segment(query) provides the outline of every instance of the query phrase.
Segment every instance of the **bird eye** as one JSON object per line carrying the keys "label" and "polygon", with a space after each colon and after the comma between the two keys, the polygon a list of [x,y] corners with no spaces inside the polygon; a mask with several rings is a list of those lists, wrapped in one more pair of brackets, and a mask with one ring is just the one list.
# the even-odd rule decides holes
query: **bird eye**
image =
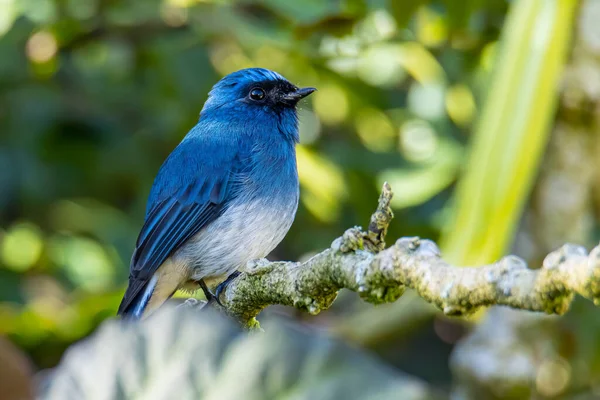
{"label": "bird eye", "polygon": [[250,92],[249,96],[250,96],[251,99],[257,101],[262,100],[265,96],[265,92],[263,89],[259,88],[253,88]]}

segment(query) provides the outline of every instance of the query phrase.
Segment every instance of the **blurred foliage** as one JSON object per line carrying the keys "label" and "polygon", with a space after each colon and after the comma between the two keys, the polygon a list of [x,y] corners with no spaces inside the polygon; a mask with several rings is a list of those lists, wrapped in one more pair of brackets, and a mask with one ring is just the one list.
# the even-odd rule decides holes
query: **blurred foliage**
{"label": "blurred foliage", "polygon": [[[541,35],[530,21],[522,20],[503,36],[516,53],[497,44],[510,7],[541,7],[539,1],[479,0],[330,0],[326,1],[250,0],[4,0],[0,2],[0,306],[0,330],[26,351],[38,368],[55,366],[67,346],[90,333],[99,323],[114,314],[123,291],[134,241],[142,222],[147,194],[160,164],[194,124],[210,87],[223,75],[241,68],[259,66],[276,70],[295,83],[319,88],[301,110],[301,145],[297,148],[302,200],[293,228],[271,258],[301,259],[326,246],[350,225],[366,224],[384,179],[394,187],[396,220],[391,227],[389,242],[402,235],[419,235],[438,240],[443,227],[453,226],[452,234],[465,227],[450,224],[450,201],[459,172],[485,171],[485,179],[460,190],[463,199],[476,190],[494,201],[505,201],[513,219],[504,221],[502,212],[490,224],[505,224],[504,235],[494,255],[509,245],[520,208],[527,197],[538,161],[533,157],[518,175],[501,168],[504,161],[524,159],[543,148],[553,99],[557,69],[544,76],[544,61],[529,56],[522,33]],[[311,320],[371,348],[383,359],[446,389],[451,383],[446,361],[453,344],[462,336],[454,323],[436,317],[428,307],[366,306],[343,294],[331,311]],[[488,107],[476,127],[492,69],[508,61],[506,56],[519,57],[523,65],[514,71],[513,91],[499,99],[506,107]],[[516,124],[510,112],[522,106],[545,110],[544,116],[534,115],[532,130],[506,129],[490,122],[493,118]],[[486,131],[500,161],[467,150],[474,127],[479,138]],[[568,40],[567,12],[556,21],[553,54],[559,59]],[[551,0],[535,21],[546,27],[562,7],[571,10],[570,0]],[[512,197],[498,185],[503,177],[522,189]],[[458,200],[458,212],[478,212],[475,203]],[[419,333],[412,339],[396,334],[407,327]],[[586,312],[573,317],[584,330]],[[370,320],[358,317],[368,308]],[[410,307],[408,317],[395,315]],[[532,97],[532,89],[544,94]]]}
{"label": "blurred foliage", "polygon": [[457,194],[454,220],[447,224],[441,244],[445,256],[450,262],[462,265],[481,265],[495,261],[505,254],[513,239],[523,208],[530,193],[550,132],[549,126],[554,117],[558,97],[557,88],[568,52],[577,1],[555,1],[534,0],[516,2],[507,19],[495,73],[490,85],[488,97],[474,136],[468,163]]}
{"label": "blurred foliage", "polygon": [[[47,387],[41,398],[61,400],[96,399],[213,399],[291,399],[380,399],[399,398],[407,400],[429,400],[438,398],[424,382],[391,369],[359,350],[312,331],[294,326],[278,319],[269,320],[265,334],[246,335],[236,323],[214,312],[164,309],[156,317],[139,324],[122,324],[112,321],[103,326],[93,337],[70,348],[64,361],[46,380]],[[95,368],[84,368],[91,363]]]}
{"label": "blurred foliage", "polygon": [[318,1],[301,4],[282,0],[229,2],[184,0],[118,1],[8,1],[2,2],[0,28],[0,126],[3,132],[0,150],[0,217],[3,225],[0,246],[0,329],[26,348],[40,366],[53,366],[66,346],[91,331],[103,319],[114,314],[128,271],[128,262],[143,215],[147,193],[158,167],[196,120],[210,87],[223,75],[243,67],[258,66],[275,69],[294,82],[319,87],[312,103],[301,108],[301,142],[298,152],[302,199],[295,225],[273,257],[294,259],[323,247],[350,225],[367,222],[382,180],[389,180],[395,187],[398,222],[391,235],[418,234],[435,238],[443,220],[441,211],[460,166],[465,142],[476,112],[476,100],[490,66],[490,49],[497,40],[507,6],[505,1],[473,1],[463,7],[452,2]]}

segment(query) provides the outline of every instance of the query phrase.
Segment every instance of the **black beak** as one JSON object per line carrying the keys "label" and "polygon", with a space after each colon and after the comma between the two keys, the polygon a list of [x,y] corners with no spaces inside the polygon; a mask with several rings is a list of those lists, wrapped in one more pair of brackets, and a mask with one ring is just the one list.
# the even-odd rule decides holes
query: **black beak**
{"label": "black beak", "polygon": [[300,100],[306,97],[315,91],[316,91],[316,88],[311,87],[308,87],[304,88],[300,88],[286,94],[281,97],[284,102],[291,103],[295,104],[296,103]]}

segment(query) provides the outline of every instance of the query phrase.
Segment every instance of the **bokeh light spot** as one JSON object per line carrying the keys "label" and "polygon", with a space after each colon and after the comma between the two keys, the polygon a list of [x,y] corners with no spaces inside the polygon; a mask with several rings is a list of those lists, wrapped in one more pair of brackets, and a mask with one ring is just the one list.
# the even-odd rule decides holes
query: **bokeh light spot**
{"label": "bokeh light spot", "polygon": [[538,392],[544,396],[553,397],[558,395],[566,389],[569,383],[571,376],[571,369],[569,363],[562,359],[548,359],[543,361],[537,372],[536,381],[536,387]]}
{"label": "bokeh light spot", "polygon": [[233,42],[221,42],[216,44],[211,48],[210,55],[210,59],[215,68],[222,76],[238,70],[255,66],[251,59],[246,56],[240,46]]}
{"label": "bokeh light spot", "polygon": [[427,7],[422,7],[417,14],[417,33],[418,40],[426,46],[431,47],[439,46],[447,40],[448,34],[448,29],[446,23],[442,15]]}
{"label": "bokeh light spot", "polygon": [[487,72],[490,72],[495,62],[497,51],[497,42],[492,42],[487,44],[482,51],[480,58],[480,63],[483,70]]}
{"label": "bokeh light spot", "polygon": [[370,150],[376,152],[385,152],[393,149],[396,139],[396,135],[394,127],[388,117],[382,112],[376,109],[370,108],[366,108],[359,111],[355,119],[356,130],[363,144]]}
{"label": "bokeh light spot", "polygon": [[320,156],[315,152],[304,146],[298,144],[297,149],[297,160],[300,184],[302,184],[301,199],[305,207],[318,219],[325,222],[334,222],[339,216],[340,206],[347,194],[347,189],[341,169],[337,165],[326,159]]}
{"label": "bokeh light spot", "polygon": [[438,145],[438,138],[436,133],[429,123],[423,120],[409,120],[400,126],[399,146],[400,150],[407,159],[411,161],[418,162],[424,161],[430,159],[436,152]]}
{"label": "bokeh light spot", "polygon": [[323,123],[332,125],[341,123],[343,121],[347,118],[349,111],[349,103],[346,94],[342,88],[333,84],[325,84],[320,86],[318,91],[313,94],[313,103],[315,111],[323,122]]}
{"label": "bokeh light spot", "polygon": [[57,42],[53,34],[47,31],[41,31],[32,35],[27,42],[26,47],[26,53],[28,58],[35,63],[44,63],[49,61],[56,55],[58,48]]}
{"label": "bokeh light spot", "polygon": [[355,57],[359,55],[361,44],[357,37],[350,36],[339,38],[331,36],[324,36],[320,43],[319,52],[323,57],[335,57],[339,56],[348,57]]}
{"label": "bokeh light spot", "polygon": [[374,42],[389,39],[396,33],[397,28],[396,22],[391,14],[386,9],[379,9],[368,15],[357,27],[356,32],[356,36],[360,37],[363,41],[370,42]]}
{"label": "bokeh light spot", "polygon": [[4,236],[2,242],[2,261],[6,267],[15,271],[24,271],[32,267],[39,259],[43,249],[43,239],[41,230],[37,226],[30,223],[18,223],[9,229]]}
{"label": "bokeh light spot", "polygon": [[446,94],[446,109],[449,116],[458,126],[465,126],[471,122],[475,114],[476,109],[475,102],[472,92],[466,85],[458,84],[449,88]]}
{"label": "bokeh light spot", "polygon": [[77,286],[85,290],[95,292],[105,290],[113,280],[114,274],[114,266],[109,256],[102,246],[97,242],[87,238],[77,237],[64,237],[52,239],[50,247],[50,256],[55,263],[62,266],[70,280]]}
{"label": "bokeh light spot", "polygon": [[272,46],[263,45],[257,49],[254,57],[255,65],[260,66],[264,68],[271,69],[276,71],[280,71],[286,67],[286,62],[289,61],[287,54],[280,50]]}
{"label": "bokeh light spot", "polygon": [[445,72],[433,54],[419,43],[413,42],[409,42],[401,44],[402,54],[400,61],[402,65],[414,79],[422,84],[441,81],[445,78]]}
{"label": "bokeh light spot", "polygon": [[389,86],[400,83],[404,79],[406,75],[401,63],[402,53],[402,47],[397,44],[379,44],[368,47],[361,55],[357,71],[359,78],[368,83],[375,86]]}
{"label": "bokeh light spot", "polygon": [[161,6],[160,12],[161,18],[168,26],[177,27],[183,26],[188,20],[188,12],[187,8],[166,3]]}
{"label": "bokeh light spot", "polygon": [[181,8],[186,8],[190,7],[199,2],[199,0],[165,0],[165,4],[176,7]]}
{"label": "bokeh light spot", "polygon": [[16,0],[0,0],[0,36],[4,35],[12,26],[14,21],[18,14],[17,13],[18,9],[17,7]]}
{"label": "bokeh light spot", "polygon": [[414,114],[422,118],[432,120],[442,117],[445,113],[445,88],[443,84],[439,83],[424,84],[426,85],[417,84],[413,84],[410,89],[408,95],[408,103],[409,107]]}

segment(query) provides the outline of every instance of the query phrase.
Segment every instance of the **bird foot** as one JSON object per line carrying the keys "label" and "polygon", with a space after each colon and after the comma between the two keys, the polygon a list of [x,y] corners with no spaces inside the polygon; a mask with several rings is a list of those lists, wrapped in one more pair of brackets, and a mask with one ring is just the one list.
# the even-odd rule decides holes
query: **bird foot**
{"label": "bird foot", "polygon": [[189,298],[184,302],[178,305],[177,308],[182,308],[196,310],[200,310],[204,308],[208,303],[207,301],[195,299],[196,298]]}
{"label": "bird foot", "polygon": [[235,271],[227,277],[227,279],[218,285],[215,291],[214,296],[215,301],[220,305],[220,306],[225,307],[221,302],[219,296],[220,298],[220,294],[224,291],[228,284],[240,275],[240,271]]}

